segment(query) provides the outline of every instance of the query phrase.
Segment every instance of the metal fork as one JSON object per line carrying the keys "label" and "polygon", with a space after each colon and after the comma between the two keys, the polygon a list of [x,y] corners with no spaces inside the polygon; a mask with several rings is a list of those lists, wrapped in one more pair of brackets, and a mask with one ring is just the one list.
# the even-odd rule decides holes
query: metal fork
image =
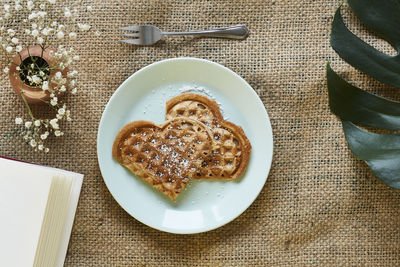
{"label": "metal fork", "polygon": [[234,27],[223,28],[208,30],[199,31],[179,32],[165,32],[161,31],[158,27],[151,25],[142,25],[138,26],[131,26],[120,28],[122,30],[131,31],[134,33],[122,34],[122,36],[133,37],[133,39],[125,39],[120,41],[125,43],[137,45],[153,45],[165,36],[174,35],[190,35],[202,37],[226,38],[231,39],[245,39],[249,35],[249,31],[247,27],[243,25],[233,26]]}

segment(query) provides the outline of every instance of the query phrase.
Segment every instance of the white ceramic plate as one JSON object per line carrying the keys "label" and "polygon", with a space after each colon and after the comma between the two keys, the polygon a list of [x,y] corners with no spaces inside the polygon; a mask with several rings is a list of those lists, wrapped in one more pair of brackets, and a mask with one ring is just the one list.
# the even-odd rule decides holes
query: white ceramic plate
{"label": "white ceramic plate", "polygon": [[[186,234],[203,232],[217,228],[229,222],[246,210],[255,199],[265,184],[271,165],[273,150],[273,138],[269,118],[262,102],[248,83],[235,73],[223,66],[206,60],[193,58],[175,58],[154,63],[138,71],[121,84],[109,101],[103,113],[98,130],[97,147],[99,165],[105,182],[109,190],[117,202],[132,216],[143,223],[158,230],[174,233]],[[247,170],[243,176],[233,181],[191,181],[186,189],[179,197],[176,204],[139,178],[133,175],[112,158],[112,145],[115,137],[120,129],[126,124],[134,120],[149,120],[158,124],[164,122],[165,112],[165,104],[167,100],[191,88],[195,89],[194,93],[199,93],[215,99],[219,103],[225,119],[242,126],[252,145],[250,160]]]}

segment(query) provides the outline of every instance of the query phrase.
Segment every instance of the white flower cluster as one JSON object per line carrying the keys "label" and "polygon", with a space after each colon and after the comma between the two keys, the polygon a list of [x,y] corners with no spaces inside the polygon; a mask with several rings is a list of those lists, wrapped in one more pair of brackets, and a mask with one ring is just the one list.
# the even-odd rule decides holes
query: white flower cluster
{"label": "white flower cluster", "polygon": [[[14,7],[9,4],[4,4],[4,16],[0,18],[2,25],[0,28],[2,38],[0,40],[1,45],[4,51],[9,54],[22,51],[23,47],[19,40],[16,36],[19,30],[28,37],[30,45],[38,44],[44,46],[42,47],[52,46],[55,41],[62,40],[66,38],[73,39],[77,38],[77,32],[81,31],[83,32],[87,31],[91,28],[90,25],[82,23],[77,23],[75,19],[79,16],[77,8],[72,10],[67,7],[59,14],[53,9],[56,0],[38,1],[14,0]],[[7,28],[5,21],[19,16],[27,14],[25,19],[22,19],[23,24],[17,29],[11,28]],[[87,10],[91,11],[92,7],[88,5]],[[54,17],[55,14],[59,16]]]}
{"label": "white flower cluster", "polygon": [[[85,33],[91,29],[90,25],[82,22],[82,18],[87,18],[94,8],[90,6],[84,7],[78,4],[56,10],[55,4],[57,0],[14,0],[12,4],[5,4],[3,8],[4,13],[2,14],[0,5],[0,46],[11,64],[14,54],[18,54],[25,49],[39,44],[43,52],[49,51],[49,60],[41,61],[36,57],[30,57],[30,61],[21,63],[16,69],[23,82],[31,86],[38,87],[47,92],[50,97],[47,104],[57,112],[53,119],[44,119],[36,118],[32,113],[28,103],[24,100],[30,117],[27,121],[19,117],[15,119],[15,123],[23,127],[23,137],[34,149],[47,152],[49,148],[45,146],[44,141],[51,135],[58,137],[65,134],[60,128],[61,121],[71,121],[70,111],[62,101],[62,94],[69,92],[74,95],[78,92],[77,83],[78,71],[74,70],[74,66],[80,59],[73,49],[65,46],[78,37],[79,33]],[[8,74],[10,70],[9,65],[3,67],[3,72]],[[81,16],[82,7],[86,16]]]}
{"label": "white flower cluster", "polygon": [[63,136],[64,132],[60,128],[59,122],[64,120],[71,121],[70,110],[67,109],[65,103],[57,112],[56,118],[50,119],[36,119],[32,121],[28,120],[24,122],[22,118],[18,117],[15,120],[15,124],[23,126],[24,129],[23,134],[24,132],[23,138],[30,146],[36,150],[47,152],[49,151],[49,148],[45,146],[44,141],[52,134],[57,137]]}

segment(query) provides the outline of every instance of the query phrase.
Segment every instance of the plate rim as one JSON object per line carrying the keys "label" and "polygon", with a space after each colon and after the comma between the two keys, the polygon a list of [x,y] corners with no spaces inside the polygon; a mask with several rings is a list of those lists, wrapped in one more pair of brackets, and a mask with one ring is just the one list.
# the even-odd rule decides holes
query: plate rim
{"label": "plate rim", "polygon": [[[252,86],[247,81],[234,71],[219,63],[207,59],[192,57],[174,57],[172,58],[168,58],[156,61],[141,68],[133,73],[121,83],[108,100],[102,112],[97,131],[96,148],[98,165],[104,182],[109,192],[121,208],[136,220],[153,229],[164,232],[183,235],[188,234],[197,234],[214,230],[223,226],[233,221],[245,212],[254,202],[260,194],[266,183],[271,170],[274,151],[274,137],[270,118],[265,106],[261,99]],[[105,114],[107,111],[111,102],[116,96],[118,91],[125,86],[126,82],[127,83],[136,76],[150,68],[154,67],[155,65],[167,63],[173,61],[185,61],[185,60],[201,62],[214,65],[227,71],[232,75],[236,77],[250,89],[249,91],[257,100],[262,107],[268,122],[267,127],[270,136],[271,148],[270,147],[271,156],[267,159],[266,166],[267,170],[266,175],[263,179],[262,184],[256,191],[257,192],[244,207],[233,215],[222,221],[222,223],[216,224],[210,227],[206,227],[180,231],[176,229],[155,227],[147,222],[138,218],[133,212],[124,207],[115,195],[115,192],[112,192],[106,178],[104,176],[102,166],[100,161],[99,140],[101,137],[100,129],[103,127]]]}

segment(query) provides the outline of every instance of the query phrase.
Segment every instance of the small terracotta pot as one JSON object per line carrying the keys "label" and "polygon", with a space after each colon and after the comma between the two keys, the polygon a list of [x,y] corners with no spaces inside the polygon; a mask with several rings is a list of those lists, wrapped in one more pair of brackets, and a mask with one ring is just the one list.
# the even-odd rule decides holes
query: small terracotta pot
{"label": "small terracotta pot", "polygon": [[[24,94],[24,96],[28,103],[32,104],[45,103],[42,101],[48,101],[50,98],[50,94],[49,90],[45,91],[41,88],[37,86],[32,86],[28,85],[22,81],[20,77],[20,72],[15,67],[21,65],[22,61],[23,61],[30,56],[35,56],[42,57],[50,66],[54,66],[56,62],[54,56],[50,58],[50,51],[56,52],[53,48],[48,48],[43,51],[43,57],[42,54],[42,48],[38,45],[23,49],[20,53],[21,57],[17,54],[13,57],[13,62],[10,66],[9,76],[10,82],[15,92],[21,97],[21,90]],[[61,70],[50,70],[50,77],[54,76],[54,74]],[[62,71],[62,76],[65,77],[67,76],[67,67]]]}

